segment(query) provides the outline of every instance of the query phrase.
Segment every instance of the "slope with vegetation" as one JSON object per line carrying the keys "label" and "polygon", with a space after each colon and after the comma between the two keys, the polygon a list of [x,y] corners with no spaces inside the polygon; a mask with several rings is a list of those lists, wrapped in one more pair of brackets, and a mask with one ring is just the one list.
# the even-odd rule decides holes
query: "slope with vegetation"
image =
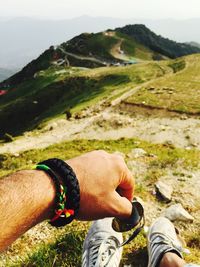
{"label": "slope with vegetation", "polygon": [[169,67],[162,63],[156,63],[146,63],[125,67],[115,67],[84,70],[78,68],[60,69],[51,68],[45,71],[38,73],[37,77],[21,83],[17,88],[6,95],[0,100],[0,106],[1,110],[0,115],[1,126],[0,133],[0,137],[7,133],[14,135],[20,134],[24,131],[32,129],[37,126],[43,121],[59,115],[70,109],[77,111],[106,98],[112,97],[112,99],[118,96],[124,92],[137,85],[150,80],[154,78],[159,77],[170,71]]}
{"label": "slope with vegetation", "polygon": [[172,111],[194,115],[200,115],[200,71],[199,73],[200,65],[200,55],[191,55],[193,56],[184,57],[180,59],[173,61],[169,62],[168,66],[172,68],[174,73],[171,77],[155,80],[146,87],[141,88],[137,93],[125,100],[125,102],[130,104],[137,105],[141,105],[145,107],[163,109],[167,109],[168,111]]}
{"label": "slope with vegetation", "polygon": [[175,42],[156,34],[150,30],[144,25],[128,25],[122,28],[117,28],[116,30],[131,37],[137,42],[150,49],[156,53],[166,56],[170,58],[175,58],[190,54],[196,53],[200,52],[198,47],[189,44],[183,43],[179,43]]}

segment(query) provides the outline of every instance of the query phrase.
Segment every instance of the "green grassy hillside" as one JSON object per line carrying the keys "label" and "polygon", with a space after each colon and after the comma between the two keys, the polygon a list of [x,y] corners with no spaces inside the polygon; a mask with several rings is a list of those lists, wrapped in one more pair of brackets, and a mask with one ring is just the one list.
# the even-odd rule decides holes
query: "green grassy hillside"
{"label": "green grassy hillside", "polygon": [[125,101],[127,103],[157,108],[170,110],[171,111],[176,111],[181,113],[196,114],[200,114],[200,55],[198,54],[179,59],[168,63],[168,66],[172,68],[174,72],[174,74],[168,77],[163,77],[163,79],[155,80],[146,87],[141,88],[137,93],[130,97]]}
{"label": "green grassy hillside", "polygon": [[37,77],[21,83],[16,89],[0,99],[0,120],[1,122],[0,137],[7,133],[14,135],[20,134],[24,131],[32,129],[44,120],[49,119],[62,114],[67,110],[71,109],[76,112],[86,107],[96,103],[103,99],[109,101],[109,98],[113,99],[131,88],[137,85],[163,75],[171,69],[162,63],[146,63],[125,67],[112,67],[84,70],[77,68],[67,68],[59,69],[51,68],[46,71],[40,72],[38,73]]}
{"label": "green grassy hillside", "polygon": [[[4,136],[5,133],[16,135],[22,134],[24,131],[33,129],[43,122],[64,114],[67,110],[71,110],[72,114],[97,103],[102,100],[109,102],[127,91],[141,84],[140,89],[123,102],[130,104],[169,110],[190,114],[200,114],[199,69],[199,55],[194,55],[174,60],[168,60],[157,62],[146,62],[130,66],[114,67],[108,67],[92,69],[52,67],[45,71],[41,71],[33,78],[23,82],[8,94],[0,98],[0,119],[1,123],[0,136]],[[142,87],[142,83],[153,80],[146,86]]]}
{"label": "green grassy hillside", "polygon": [[94,56],[98,57],[103,60],[108,60],[108,59],[112,60],[115,59],[111,56],[110,51],[113,45],[117,44],[117,37],[113,35],[113,36],[106,35],[105,33],[100,32],[100,33],[93,34],[95,33],[88,34],[90,33],[85,33],[80,35],[65,43],[61,44],[61,45],[66,51],[74,53],[79,55],[90,56]]}

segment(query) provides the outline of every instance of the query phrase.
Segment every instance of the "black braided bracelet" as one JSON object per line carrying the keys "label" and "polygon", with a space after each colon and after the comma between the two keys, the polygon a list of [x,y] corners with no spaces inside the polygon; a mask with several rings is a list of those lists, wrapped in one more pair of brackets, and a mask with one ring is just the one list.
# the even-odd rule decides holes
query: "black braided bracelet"
{"label": "black braided bracelet", "polygon": [[[67,163],[62,160],[56,158],[52,158],[38,163],[39,167],[41,165],[49,167],[53,173],[57,175],[57,177],[63,185],[66,190],[66,201],[64,202],[65,210],[69,211],[73,211],[73,212],[69,217],[63,216],[65,215],[59,216],[54,220],[50,220],[50,224],[56,227],[64,226],[65,225],[70,223],[77,215],[79,210],[80,202],[80,190],[78,180],[73,170]],[[51,175],[50,171],[49,174]],[[59,193],[58,191],[57,194]]]}

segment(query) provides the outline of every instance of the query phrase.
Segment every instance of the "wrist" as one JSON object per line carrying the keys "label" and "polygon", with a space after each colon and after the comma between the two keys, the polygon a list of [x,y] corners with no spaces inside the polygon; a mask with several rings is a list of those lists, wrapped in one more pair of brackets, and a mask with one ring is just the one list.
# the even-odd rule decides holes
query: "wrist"
{"label": "wrist", "polygon": [[56,200],[55,198],[56,206],[54,216],[51,218],[50,223],[52,226],[59,227],[64,226],[69,223],[73,221],[77,216],[79,211],[80,203],[80,195],[79,182],[74,171],[71,166],[67,164],[67,163],[60,159],[54,158],[50,158],[52,159],[45,160],[37,164],[36,169],[41,170],[48,174],[51,178],[55,185],[56,191]]}

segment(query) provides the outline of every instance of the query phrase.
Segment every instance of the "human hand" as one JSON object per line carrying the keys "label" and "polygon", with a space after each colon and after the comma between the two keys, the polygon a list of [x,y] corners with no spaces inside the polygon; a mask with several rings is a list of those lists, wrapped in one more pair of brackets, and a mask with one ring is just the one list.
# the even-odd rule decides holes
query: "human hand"
{"label": "human hand", "polygon": [[72,167],[76,174],[79,181],[81,197],[80,202],[80,210],[77,219],[84,220],[93,220],[108,217],[126,218],[130,216],[132,211],[132,207],[131,202],[133,198],[134,190],[134,180],[131,173],[128,169],[122,157],[114,154],[110,154],[104,151],[94,151],[69,160],[66,162]]}

